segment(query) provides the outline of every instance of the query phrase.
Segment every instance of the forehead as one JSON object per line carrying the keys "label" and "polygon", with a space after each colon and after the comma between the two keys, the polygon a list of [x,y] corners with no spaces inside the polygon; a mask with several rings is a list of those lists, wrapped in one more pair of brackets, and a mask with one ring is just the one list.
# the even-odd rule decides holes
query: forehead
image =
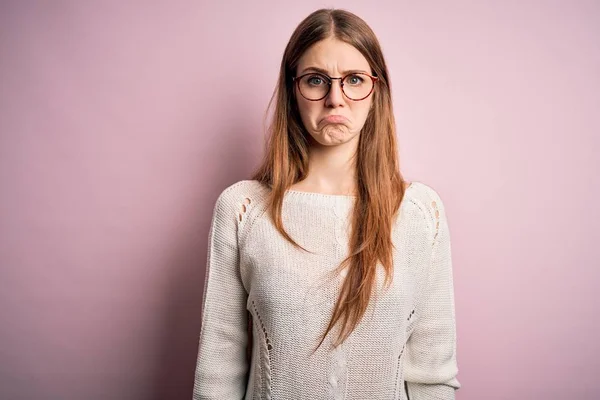
{"label": "forehead", "polygon": [[308,68],[314,67],[326,70],[330,73],[338,74],[350,70],[363,70],[369,72],[370,68],[369,63],[362,53],[353,46],[347,43],[334,38],[328,38],[315,43],[304,52],[299,61],[297,69],[297,74]]}

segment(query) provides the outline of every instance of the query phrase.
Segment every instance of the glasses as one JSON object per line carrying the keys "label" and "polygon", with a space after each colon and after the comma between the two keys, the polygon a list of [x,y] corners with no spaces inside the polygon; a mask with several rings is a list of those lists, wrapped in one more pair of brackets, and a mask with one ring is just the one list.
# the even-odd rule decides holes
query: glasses
{"label": "glasses", "polygon": [[371,94],[378,79],[378,78],[365,73],[360,73],[356,72],[350,73],[342,77],[335,78],[321,73],[312,72],[296,77],[291,78],[296,84],[301,95],[308,100],[313,101],[323,100],[331,90],[333,80],[340,80],[341,89],[345,96],[351,100],[356,101],[364,100]]}

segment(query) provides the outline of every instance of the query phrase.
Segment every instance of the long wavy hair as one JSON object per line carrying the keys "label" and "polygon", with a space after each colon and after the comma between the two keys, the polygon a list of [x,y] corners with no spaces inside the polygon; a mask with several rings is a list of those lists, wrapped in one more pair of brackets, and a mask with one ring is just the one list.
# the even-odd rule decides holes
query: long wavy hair
{"label": "long wavy hair", "polygon": [[274,106],[271,120],[267,131],[268,137],[264,159],[252,177],[270,188],[267,209],[278,231],[296,247],[308,251],[293,240],[284,229],[281,215],[284,195],[290,186],[304,179],[308,174],[309,150],[308,133],[302,124],[295,98],[292,78],[295,74],[299,59],[308,48],[317,42],[330,37],[346,42],[358,49],[367,60],[375,76],[379,77],[373,94],[373,105],[361,131],[355,160],[357,193],[353,211],[349,253],[336,270],[339,274],[347,266],[348,270],[328,326],[315,350],[320,347],[327,335],[337,323],[342,323],[334,347],[345,341],[363,317],[375,286],[378,263],[382,265],[386,274],[385,283],[390,284],[393,276],[393,257],[392,226],[405,192],[405,182],[400,172],[397,150],[395,124],[392,107],[390,81],[386,64],[377,38],[366,22],[351,12],[338,9],[320,9],[307,16],[295,29],[284,51],[277,85],[267,108],[267,113]]}

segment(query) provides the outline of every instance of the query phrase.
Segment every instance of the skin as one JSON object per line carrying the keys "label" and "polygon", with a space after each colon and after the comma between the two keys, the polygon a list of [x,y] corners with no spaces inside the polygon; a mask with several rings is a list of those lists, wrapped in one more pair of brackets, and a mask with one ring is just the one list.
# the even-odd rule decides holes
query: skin
{"label": "skin", "polygon": [[[353,158],[356,151],[361,131],[372,105],[373,93],[367,98],[361,101],[352,101],[343,94],[339,80],[334,80],[330,91],[324,99],[319,101],[309,101],[300,94],[296,86],[294,94],[297,101],[302,122],[309,134],[309,161],[310,169],[305,180],[292,185],[291,189],[316,193],[355,195],[355,164]],[[366,58],[355,47],[332,37],[313,44],[301,57],[296,72],[296,76],[309,72],[312,66],[325,70],[330,77],[342,77],[346,71],[359,70],[372,75],[372,71]],[[328,115],[342,115],[349,120],[340,124],[322,121]]]}

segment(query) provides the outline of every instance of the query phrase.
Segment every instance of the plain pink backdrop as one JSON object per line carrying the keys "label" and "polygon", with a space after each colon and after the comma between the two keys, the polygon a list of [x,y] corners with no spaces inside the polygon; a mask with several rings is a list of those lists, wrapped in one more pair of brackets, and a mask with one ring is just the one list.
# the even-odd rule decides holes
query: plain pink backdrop
{"label": "plain pink backdrop", "polygon": [[170,400],[191,398],[198,338],[208,230],[213,204],[221,190],[237,180],[246,179],[261,157],[263,139],[262,117],[275,84],[283,48],[299,21],[320,6],[343,7],[365,18],[379,37],[390,69],[403,172],[408,179],[423,181],[438,190],[446,205],[452,233],[457,318],[460,400],[541,399],[600,399],[599,248],[600,4],[596,1],[390,1],[300,2],[96,1],[14,1],[0,4],[0,399]]}

